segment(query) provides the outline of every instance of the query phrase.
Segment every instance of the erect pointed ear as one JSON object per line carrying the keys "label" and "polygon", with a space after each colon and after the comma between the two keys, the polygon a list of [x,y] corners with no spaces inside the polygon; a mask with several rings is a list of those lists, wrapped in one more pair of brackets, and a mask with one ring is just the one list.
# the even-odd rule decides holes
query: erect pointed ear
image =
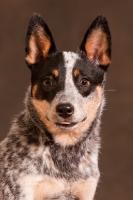
{"label": "erect pointed ear", "polygon": [[92,62],[102,66],[109,66],[109,65],[111,61],[111,36],[108,24],[105,18],[101,15],[94,20],[94,21],[90,27],[87,31],[81,44],[79,48],[79,50],[85,52],[89,60]]}
{"label": "erect pointed ear", "polygon": [[56,51],[56,46],[55,46],[53,38],[49,29],[47,25],[43,20],[40,15],[34,13],[30,20],[27,32],[26,39],[26,45],[25,52],[26,50],[26,55],[25,59],[29,67],[34,64],[38,63],[42,58],[46,58],[48,54],[52,53],[52,52]]}

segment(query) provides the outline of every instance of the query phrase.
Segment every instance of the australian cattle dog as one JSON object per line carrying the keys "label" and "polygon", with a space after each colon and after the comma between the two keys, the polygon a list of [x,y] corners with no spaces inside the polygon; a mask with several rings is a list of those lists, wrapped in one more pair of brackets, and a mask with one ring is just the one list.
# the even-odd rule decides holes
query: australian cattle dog
{"label": "australian cattle dog", "polygon": [[111,37],[109,28],[106,19],[101,15],[96,18],[87,31],[76,53],[63,51],[63,52],[57,50],[51,33],[47,25],[39,14],[33,14],[29,23],[26,38],[25,59],[28,66],[31,71],[31,83],[26,94],[25,103],[25,110],[18,115],[14,120],[8,136],[0,143],[0,200],[93,200],[100,174],[98,167],[98,154],[100,146],[100,142],[99,131],[101,114],[105,103],[104,92],[106,73],[111,61]]}

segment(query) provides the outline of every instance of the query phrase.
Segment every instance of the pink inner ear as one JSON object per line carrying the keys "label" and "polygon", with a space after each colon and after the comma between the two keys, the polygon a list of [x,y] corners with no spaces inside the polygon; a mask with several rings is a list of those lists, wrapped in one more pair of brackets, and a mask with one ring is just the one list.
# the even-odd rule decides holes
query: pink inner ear
{"label": "pink inner ear", "polygon": [[38,50],[38,48],[37,48],[35,39],[32,35],[29,42],[29,47],[30,51],[28,55],[27,55],[25,59],[27,63],[32,64],[34,64],[36,62],[38,53],[39,53]]}
{"label": "pink inner ear", "polygon": [[36,27],[35,30],[33,30],[32,34],[29,40],[29,49],[30,49],[29,53],[26,57],[26,59],[25,57],[27,63],[31,64],[35,64],[37,62],[42,58],[40,57],[44,57],[45,58],[49,52],[51,46],[51,42],[50,39],[46,34],[43,28],[41,27]]}
{"label": "pink inner ear", "polygon": [[110,59],[108,55],[107,54],[108,46],[107,35],[103,32],[101,28],[94,30],[88,38],[85,45],[85,49],[88,57],[91,62],[94,62],[101,65],[108,65],[110,63]]}

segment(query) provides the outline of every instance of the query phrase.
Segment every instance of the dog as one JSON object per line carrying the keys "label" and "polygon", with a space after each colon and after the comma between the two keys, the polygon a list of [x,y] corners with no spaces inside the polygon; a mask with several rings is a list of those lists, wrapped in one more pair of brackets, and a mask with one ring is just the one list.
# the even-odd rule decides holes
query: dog
{"label": "dog", "polygon": [[100,146],[100,142],[99,131],[102,111],[105,103],[104,88],[107,70],[111,62],[111,36],[107,20],[104,16],[100,15],[95,19],[87,31],[76,53],[72,52],[58,51],[55,44],[51,33],[47,25],[39,14],[33,14],[29,23],[26,38],[25,59],[27,64],[31,71],[31,83],[26,94],[25,101],[25,110],[18,115],[14,120],[11,129],[7,136],[0,144],[0,190],[1,200],[51,200],[55,199],[60,200],[93,200],[100,175],[98,167],[98,154]]}

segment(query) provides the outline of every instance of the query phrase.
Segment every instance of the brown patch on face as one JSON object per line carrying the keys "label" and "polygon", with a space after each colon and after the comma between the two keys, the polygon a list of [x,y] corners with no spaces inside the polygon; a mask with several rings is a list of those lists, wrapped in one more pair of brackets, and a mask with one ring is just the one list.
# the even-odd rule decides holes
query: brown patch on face
{"label": "brown patch on face", "polygon": [[37,111],[40,116],[41,119],[44,123],[45,124],[47,125],[48,121],[46,117],[46,113],[48,112],[50,105],[47,101],[43,100],[38,100],[34,98],[33,101],[35,107]]}
{"label": "brown patch on face", "polygon": [[80,75],[80,71],[76,69],[74,72],[74,76],[76,77]]}
{"label": "brown patch on face", "polygon": [[72,187],[72,194],[73,194],[79,198],[80,199],[86,200],[93,199],[97,185],[98,180],[93,178],[90,178],[86,180],[80,180],[73,184]]}
{"label": "brown patch on face", "polygon": [[109,64],[110,64],[111,61],[109,56],[107,55],[108,45],[107,35],[103,32],[101,28],[100,29],[94,30],[91,35],[87,40],[85,45],[85,49],[87,53],[87,55],[89,59],[91,62],[95,62],[96,61],[100,63],[98,64],[105,66]]}
{"label": "brown patch on face", "polygon": [[53,70],[53,74],[56,78],[57,76],[58,78],[59,74],[58,70]]}
{"label": "brown patch on face", "polygon": [[43,28],[39,26],[38,26],[36,27],[35,27],[29,40],[29,52],[25,59],[26,59],[26,62],[30,64],[34,64],[39,61],[40,58],[43,57],[45,58],[47,55],[49,51],[51,46],[51,42],[49,37],[46,34]]}
{"label": "brown patch on face", "polygon": [[32,93],[31,91],[32,95],[32,97],[35,98],[37,90],[37,87],[39,86],[35,85],[34,85],[32,89]]}

